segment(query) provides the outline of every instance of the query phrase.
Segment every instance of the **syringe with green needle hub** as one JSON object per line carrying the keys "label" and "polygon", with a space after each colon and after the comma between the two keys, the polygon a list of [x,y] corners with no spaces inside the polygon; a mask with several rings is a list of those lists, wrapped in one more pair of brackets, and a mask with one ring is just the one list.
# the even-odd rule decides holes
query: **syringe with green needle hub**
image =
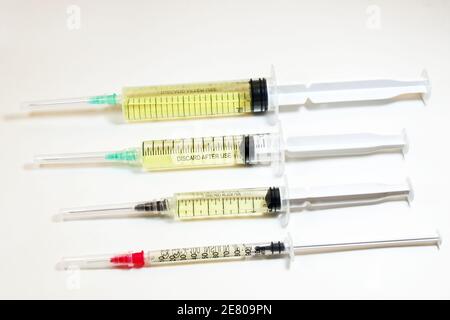
{"label": "syringe with green needle hub", "polygon": [[339,102],[385,100],[408,94],[420,94],[425,102],[430,93],[431,86],[425,71],[420,78],[411,80],[399,80],[383,79],[352,81],[286,85],[276,85],[274,71],[268,80],[264,78],[204,83],[135,87],[125,87],[122,91],[122,95],[117,93],[76,98],[54,100],[25,102],[21,104],[25,111],[33,111],[57,110],[63,107],[78,108],[93,108],[101,106],[121,106],[125,120],[130,122],[143,121],[186,119],[270,113],[276,115],[280,107],[292,105],[302,105],[309,101],[316,104]]}
{"label": "syringe with green needle hub", "polygon": [[405,133],[394,135],[383,135],[366,133],[316,136],[290,137],[285,140],[280,132],[274,133],[252,134],[156,140],[143,141],[140,147],[104,152],[77,153],[46,155],[39,155],[34,158],[34,163],[40,165],[91,163],[125,164],[140,166],[149,171],[219,167],[266,165],[272,164],[277,174],[282,174],[285,158],[308,158],[355,155],[360,155],[383,152],[407,151],[407,141]]}
{"label": "syringe with green needle hub", "polygon": [[289,262],[293,262],[295,255],[302,255],[372,249],[402,247],[433,246],[440,247],[441,239],[439,235],[435,236],[397,239],[334,243],[308,244],[293,245],[290,235],[283,241],[272,241],[253,243],[244,243],[213,245],[208,245],[197,247],[185,247],[170,249],[143,251],[132,251],[113,254],[91,255],[63,258],[56,266],[58,270],[73,269],[101,269],[112,268],[125,269],[174,265],[179,264],[236,261],[252,260],[272,258],[289,258]]}
{"label": "syringe with green needle hub", "polygon": [[304,188],[289,188],[286,177],[284,184],[276,187],[265,187],[207,191],[176,193],[172,196],[155,200],[118,204],[62,209],[56,217],[56,221],[65,221],[87,219],[137,217],[165,217],[181,221],[205,219],[259,217],[278,217],[283,226],[287,225],[289,218],[289,213],[299,211],[374,204],[390,201],[406,200],[411,201],[413,197],[413,191],[409,180],[396,184],[367,183]]}

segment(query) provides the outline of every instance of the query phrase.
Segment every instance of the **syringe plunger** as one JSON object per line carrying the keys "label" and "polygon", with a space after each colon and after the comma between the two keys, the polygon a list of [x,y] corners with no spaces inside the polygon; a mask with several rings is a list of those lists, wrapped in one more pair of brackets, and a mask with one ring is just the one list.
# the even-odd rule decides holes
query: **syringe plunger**
{"label": "syringe plunger", "polygon": [[391,135],[387,135],[368,133],[345,134],[333,135],[288,137],[285,144],[286,156],[294,158],[309,158],[326,157],[343,156],[362,155],[385,152],[402,152],[404,155],[408,150],[408,138],[404,129],[401,134]]}

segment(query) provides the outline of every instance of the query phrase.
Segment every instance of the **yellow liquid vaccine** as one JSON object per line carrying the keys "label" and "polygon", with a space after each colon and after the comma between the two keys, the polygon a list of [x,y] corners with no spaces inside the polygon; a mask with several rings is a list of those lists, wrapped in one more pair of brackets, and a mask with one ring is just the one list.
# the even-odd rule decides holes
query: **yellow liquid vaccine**
{"label": "yellow liquid vaccine", "polygon": [[192,168],[237,166],[246,164],[245,151],[245,142],[246,136],[242,135],[237,135],[233,136],[228,136],[206,137],[182,139],[152,140],[143,142],[141,158],[143,168],[150,171],[159,170],[181,169]]}
{"label": "yellow liquid vaccine", "polygon": [[137,121],[168,120],[224,116],[232,116],[252,113],[252,109],[251,86],[249,81],[236,81],[234,82],[226,82],[156,86],[134,87],[124,88],[122,94],[122,107],[124,118],[128,121]]}
{"label": "yellow liquid vaccine", "polygon": [[266,198],[268,192],[268,188],[256,188],[254,189],[242,189],[204,192],[176,193],[173,200],[175,207],[172,214],[176,219],[185,220],[213,218],[224,218],[228,217],[232,218],[241,217],[262,216],[270,213]]}

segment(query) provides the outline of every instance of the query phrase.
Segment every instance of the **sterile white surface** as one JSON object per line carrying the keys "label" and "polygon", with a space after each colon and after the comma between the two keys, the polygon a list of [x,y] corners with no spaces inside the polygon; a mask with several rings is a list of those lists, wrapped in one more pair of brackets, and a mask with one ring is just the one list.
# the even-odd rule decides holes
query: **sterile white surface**
{"label": "sterile white surface", "polygon": [[[163,299],[268,298],[450,298],[450,231],[449,172],[450,154],[447,141],[450,133],[450,2],[445,0],[295,1],[209,1],[89,1],[85,0],[43,1],[0,1],[0,144],[2,148],[0,198],[0,298],[159,298]],[[125,168],[99,167],[28,169],[23,166],[36,154],[103,150],[134,146],[144,139],[184,136],[255,132],[269,129],[265,117],[246,117],[222,119],[122,124],[120,112],[76,112],[28,117],[19,115],[20,101],[83,96],[119,91],[122,86],[249,78],[268,76],[271,64],[275,64],[279,84],[378,78],[415,78],[427,67],[433,86],[430,103],[426,107],[415,97],[380,103],[291,108],[281,114],[286,135],[300,135],[365,132],[398,133],[406,127],[410,141],[410,150],[405,159],[399,154],[394,154],[289,162],[286,169],[291,185],[306,186],[377,181],[395,183],[410,175],[415,189],[415,199],[410,207],[401,202],[293,214],[288,229],[282,229],[276,219],[259,219],[171,223],[160,219],[107,220],[54,223],[51,218],[62,207],[146,200],[182,191],[261,186],[275,184],[269,168],[205,170],[151,173],[137,173]],[[53,267],[64,256],[226,243],[282,240],[288,230],[296,243],[319,243],[433,235],[438,228],[444,238],[441,250],[431,247],[390,249],[304,256],[298,256],[290,271],[283,260],[222,263],[146,269],[60,272]]]}

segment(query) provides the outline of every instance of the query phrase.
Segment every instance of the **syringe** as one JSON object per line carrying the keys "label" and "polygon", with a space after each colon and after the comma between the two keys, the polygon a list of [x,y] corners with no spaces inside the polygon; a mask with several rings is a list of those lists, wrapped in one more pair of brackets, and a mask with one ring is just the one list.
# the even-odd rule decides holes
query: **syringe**
{"label": "syringe", "polygon": [[408,80],[397,80],[383,79],[305,84],[287,85],[276,85],[275,76],[272,69],[272,76],[267,79],[263,78],[244,80],[203,83],[134,87],[125,87],[120,95],[115,93],[111,94],[66,99],[24,102],[22,106],[25,111],[39,111],[64,107],[77,108],[91,108],[99,106],[121,106],[125,121],[142,121],[165,120],[229,116],[268,113],[277,114],[280,106],[297,105],[302,105],[309,101],[316,104],[335,102],[368,101],[373,100],[384,100],[407,94],[420,94],[425,102],[430,93],[431,85],[425,70],[420,79]]}
{"label": "syringe", "polygon": [[141,147],[112,151],[100,152],[41,155],[35,156],[34,163],[38,165],[93,163],[125,164],[139,166],[149,171],[219,167],[262,165],[272,164],[277,174],[282,174],[285,158],[308,158],[355,155],[362,155],[383,152],[407,151],[407,140],[405,132],[397,135],[384,135],[365,133],[316,136],[304,136],[290,137],[285,141],[280,131],[275,133],[251,134],[156,140],[143,141]]}
{"label": "syringe", "polygon": [[283,241],[273,241],[257,243],[244,243],[220,245],[210,245],[197,247],[155,250],[147,251],[126,252],[117,254],[108,254],[63,258],[57,265],[57,269],[61,270],[74,268],[91,269],[118,268],[122,269],[163,266],[177,264],[217,262],[239,260],[248,260],[270,258],[280,258],[287,257],[291,263],[296,255],[300,255],[360,250],[383,248],[425,246],[440,246],[441,242],[440,235],[430,237],[424,237],[401,239],[368,241],[364,242],[353,242],[322,244],[311,244],[293,245],[290,237]]}
{"label": "syringe", "polygon": [[390,201],[406,200],[410,202],[413,198],[413,191],[409,180],[398,184],[364,183],[359,184],[328,186],[305,188],[289,188],[286,179],[284,185],[272,187],[249,188],[196,192],[176,193],[172,196],[149,201],[120,204],[62,209],[56,217],[58,221],[105,218],[144,217],[164,217],[182,221],[200,219],[259,217],[279,217],[283,226],[287,225],[290,212],[351,206],[375,204]]}

